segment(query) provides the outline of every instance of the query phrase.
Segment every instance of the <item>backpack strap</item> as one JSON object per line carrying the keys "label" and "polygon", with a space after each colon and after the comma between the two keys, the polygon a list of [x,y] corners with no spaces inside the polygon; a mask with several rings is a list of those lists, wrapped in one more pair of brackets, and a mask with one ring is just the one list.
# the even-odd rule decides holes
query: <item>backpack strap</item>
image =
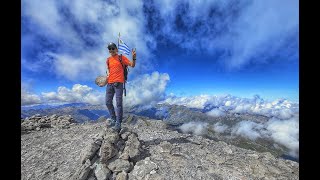
{"label": "backpack strap", "polygon": [[[125,71],[125,68],[122,62],[122,54],[120,54],[119,59],[120,62],[123,68],[123,71]],[[126,90],[125,85],[126,81],[124,76],[124,87],[123,85],[124,92],[124,96],[126,96]]]}
{"label": "backpack strap", "polygon": [[123,67],[122,58],[122,54],[120,54],[119,59],[120,62]]}
{"label": "backpack strap", "polygon": [[109,64],[109,58],[107,58],[107,67],[108,71],[106,71],[106,73],[107,75],[109,71],[110,73]]}

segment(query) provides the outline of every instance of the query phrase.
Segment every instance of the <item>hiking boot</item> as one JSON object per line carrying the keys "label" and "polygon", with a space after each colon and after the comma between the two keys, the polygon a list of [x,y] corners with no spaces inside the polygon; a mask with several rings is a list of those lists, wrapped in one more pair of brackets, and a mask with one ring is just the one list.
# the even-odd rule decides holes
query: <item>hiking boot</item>
{"label": "hiking boot", "polygon": [[116,120],[115,124],[116,125],[112,128],[118,132],[121,130],[121,123],[117,121]]}
{"label": "hiking boot", "polygon": [[111,118],[107,119],[109,120],[109,125],[107,126],[111,127],[115,126],[116,120]]}

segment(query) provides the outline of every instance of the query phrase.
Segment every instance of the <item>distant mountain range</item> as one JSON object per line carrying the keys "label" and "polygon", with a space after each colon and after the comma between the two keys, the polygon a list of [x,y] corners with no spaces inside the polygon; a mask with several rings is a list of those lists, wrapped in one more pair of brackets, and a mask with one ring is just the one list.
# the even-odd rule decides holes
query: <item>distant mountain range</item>
{"label": "distant mountain range", "polygon": [[83,103],[69,103],[71,104],[53,105],[38,105],[30,107],[21,107],[21,118],[25,118],[34,115],[38,114],[43,116],[47,115],[48,116],[55,114],[60,115],[72,115],[76,121],[80,123],[88,121],[94,121],[98,119],[99,117],[104,116],[108,116],[108,114],[105,107],[99,106],[93,106],[89,104]]}
{"label": "distant mountain range", "polygon": [[34,109],[32,110],[47,109],[56,108],[73,107],[82,107],[87,105],[89,104],[83,103],[68,103],[64,104],[44,104],[28,106],[21,106],[21,110],[24,111],[30,110]]}
{"label": "distant mountain range", "polygon": [[[98,119],[99,117],[104,116],[107,118],[110,116],[105,105],[92,105],[84,103],[69,103],[71,104],[54,105],[44,104],[46,105],[26,106],[21,106],[21,118],[25,118],[34,115],[38,114],[43,115],[50,115],[57,114],[59,115],[68,114],[72,115],[77,122],[94,121]],[[146,108],[142,106],[137,106],[129,108],[124,108],[124,114],[130,113],[141,116],[144,116],[155,119],[165,119],[168,115],[168,107],[163,106],[151,107]]]}

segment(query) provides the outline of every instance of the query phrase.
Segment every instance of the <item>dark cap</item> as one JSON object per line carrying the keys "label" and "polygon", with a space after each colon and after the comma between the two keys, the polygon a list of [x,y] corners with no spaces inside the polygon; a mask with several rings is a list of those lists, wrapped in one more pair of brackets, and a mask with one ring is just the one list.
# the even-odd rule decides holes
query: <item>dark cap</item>
{"label": "dark cap", "polygon": [[117,48],[116,44],[112,42],[110,42],[107,47],[110,48],[112,47]]}

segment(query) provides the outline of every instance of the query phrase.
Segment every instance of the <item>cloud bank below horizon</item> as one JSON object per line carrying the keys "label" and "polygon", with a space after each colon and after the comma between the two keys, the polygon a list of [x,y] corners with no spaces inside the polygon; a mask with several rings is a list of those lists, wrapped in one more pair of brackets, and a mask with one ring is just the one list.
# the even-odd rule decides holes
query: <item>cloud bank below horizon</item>
{"label": "cloud bank below horizon", "polygon": [[221,134],[223,133],[229,134],[230,138],[235,138],[239,136],[246,138],[252,141],[256,141],[258,139],[266,139],[270,140],[287,148],[288,150],[288,154],[293,157],[299,158],[299,114],[291,118],[283,120],[284,119],[270,118],[266,123],[257,123],[252,121],[246,120],[239,122],[233,126],[227,125],[222,122],[218,122],[212,125],[212,128],[208,123],[198,122],[191,122],[185,123],[179,127],[183,133],[188,133],[198,135],[206,135],[211,127],[214,132]]}

